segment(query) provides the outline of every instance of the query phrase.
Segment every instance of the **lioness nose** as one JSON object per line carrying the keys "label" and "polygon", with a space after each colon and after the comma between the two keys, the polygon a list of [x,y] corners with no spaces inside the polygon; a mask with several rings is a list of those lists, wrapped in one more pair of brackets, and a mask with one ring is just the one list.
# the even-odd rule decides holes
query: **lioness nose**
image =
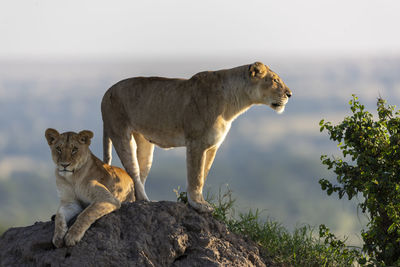
{"label": "lioness nose", "polygon": [[292,92],[289,90],[285,92],[287,93],[286,94],[289,99],[292,95]]}
{"label": "lioness nose", "polygon": [[65,168],[69,166],[71,164],[59,164],[64,168]]}

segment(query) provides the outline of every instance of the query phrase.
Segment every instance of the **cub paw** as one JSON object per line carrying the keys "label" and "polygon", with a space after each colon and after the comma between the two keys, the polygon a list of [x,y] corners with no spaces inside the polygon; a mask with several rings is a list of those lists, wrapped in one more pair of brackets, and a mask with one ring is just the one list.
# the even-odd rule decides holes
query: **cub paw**
{"label": "cub paw", "polygon": [[70,247],[72,246],[74,246],[82,239],[83,235],[84,234],[79,234],[72,232],[74,231],[69,231],[66,235],[64,239],[66,246]]}
{"label": "cub paw", "polygon": [[52,241],[53,245],[57,248],[59,248],[63,247],[64,243],[64,239],[63,236],[58,236],[54,235]]}

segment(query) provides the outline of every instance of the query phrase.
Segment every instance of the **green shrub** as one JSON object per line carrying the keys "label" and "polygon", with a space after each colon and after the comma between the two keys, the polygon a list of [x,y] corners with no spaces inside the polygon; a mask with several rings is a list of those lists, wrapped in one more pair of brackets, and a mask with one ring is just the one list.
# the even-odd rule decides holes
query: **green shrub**
{"label": "green shrub", "polygon": [[[364,243],[363,250],[377,265],[400,266],[400,112],[395,110],[394,106],[387,105],[383,99],[378,99],[377,104],[378,119],[374,120],[373,115],[367,111],[363,105],[359,102],[357,97],[353,95],[353,99],[349,103],[352,112],[351,116],[345,117],[343,121],[337,125],[333,125],[329,122],[320,121],[321,131],[327,130],[331,140],[337,141],[344,158],[321,156],[322,163],[336,174],[337,183],[332,183],[326,179],[320,179],[321,190],[326,190],[327,194],[337,193],[340,199],[347,194],[349,200],[356,196],[361,195],[359,206],[362,212],[368,215],[369,219],[366,229],[361,232]],[[361,259],[361,263],[365,263],[365,259]]]}

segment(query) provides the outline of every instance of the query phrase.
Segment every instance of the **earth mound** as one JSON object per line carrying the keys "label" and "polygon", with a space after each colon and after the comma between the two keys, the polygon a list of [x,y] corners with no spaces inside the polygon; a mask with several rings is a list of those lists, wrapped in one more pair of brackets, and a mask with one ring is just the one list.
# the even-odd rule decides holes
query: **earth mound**
{"label": "earth mound", "polygon": [[99,219],[88,230],[81,241],[76,246],[57,249],[52,245],[51,241],[54,229],[54,222],[38,222],[31,226],[15,228],[10,228],[0,238],[0,266],[272,266],[263,260],[255,243],[229,231],[224,224],[216,220],[209,214],[201,214],[182,203],[164,201],[158,202],[139,202],[123,204],[120,209]]}

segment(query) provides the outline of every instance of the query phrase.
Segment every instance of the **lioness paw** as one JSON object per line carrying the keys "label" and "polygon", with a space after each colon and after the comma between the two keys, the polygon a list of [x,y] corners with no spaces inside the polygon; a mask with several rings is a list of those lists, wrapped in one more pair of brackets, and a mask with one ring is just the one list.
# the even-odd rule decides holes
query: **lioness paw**
{"label": "lioness paw", "polygon": [[188,201],[189,203],[191,207],[192,207],[199,212],[204,213],[210,213],[214,211],[214,209],[208,202],[204,201],[200,202],[197,202],[193,201],[189,196]]}
{"label": "lioness paw", "polygon": [[144,186],[140,181],[135,181],[135,192],[136,200],[143,200],[148,202],[149,201],[150,201],[145,191]]}

